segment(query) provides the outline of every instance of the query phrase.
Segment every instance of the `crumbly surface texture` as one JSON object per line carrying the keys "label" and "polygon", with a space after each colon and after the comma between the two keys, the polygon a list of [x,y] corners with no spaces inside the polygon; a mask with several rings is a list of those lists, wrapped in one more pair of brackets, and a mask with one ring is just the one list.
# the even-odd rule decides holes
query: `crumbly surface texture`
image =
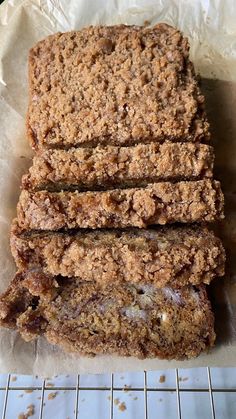
{"label": "crumbly surface texture", "polygon": [[160,288],[167,285],[172,287],[179,288],[187,284],[209,283],[216,276],[222,276],[224,272],[225,253],[220,240],[210,231],[202,227],[174,227],[145,230],[134,229],[125,231],[117,230],[88,232],[62,233],[44,233],[24,235],[18,233],[18,225],[14,224],[11,236],[11,248],[18,270],[42,269],[45,273],[67,277],[77,276],[89,281],[96,282],[102,286],[113,284],[114,287],[121,282],[125,282],[145,284],[151,284]]}
{"label": "crumbly surface texture", "polygon": [[192,358],[213,345],[215,339],[214,326],[214,319],[204,286],[197,287],[186,287],[179,290],[174,290],[168,287],[160,289],[147,285],[120,284],[116,287],[109,286],[102,290],[94,282],[85,282],[78,278],[69,279],[54,277],[47,278],[41,272],[29,272],[16,276],[9,288],[0,299],[0,321],[3,326],[16,328],[25,340],[29,341],[40,335],[44,335],[49,342],[60,345],[64,350],[88,355],[103,354],[116,354],[124,356],[133,356],[141,358],[156,357],[170,359]]}
{"label": "crumbly surface texture", "polygon": [[145,227],[152,224],[162,224],[178,222],[189,222],[212,221],[223,218],[223,196],[219,182],[207,180],[174,183],[164,182],[151,184],[144,188],[118,189],[102,192],[82,192],[74,191],[50,192],[46,191],[30,192],[24,189],[20,196],[17,208],[17,216],[19,225],[22,230],[32,229],[41,230],[53,230],[77,228],[93,228],[116,227],[120,228],[127,227]]}
{"label": "crumbly surface texture", "polygon": [[90,189],[108,189],[112,187],[142,186],[146,183],[162,180],[168,180],[199,179],[205,177],[212,177],[213,161],[213,148],[204,144],[182,143],[176,143],[166,142],[162,144],[139,144],[135,146],[127,147],[108,146],[104,147],[99,146],[95,148],[73,148],[67,151],[59,149],[51,150],[44,150],[40,152],[34,157],[32,166],[27,175],[23,176],[22,185],[24,189],[34,190],[47,189],[55,190],[75,187],[81,190]]}
{"label": "crumbly surface texture", "polygon": [[199,89],[189,57],[189,47],[187,39],[176,29],[164,24],[159,24],[151,28],[124,25],[109,27],[89,27],[76,32],[60,33],[48,37],[31,49],[29,57],[29,102],[27,126],[28,135],[33,148],[47,147],[94,146],[98,144],[129,145],[139,142],[148,143],[152,141],[159,142],[168,139],[175,141],[194,141],[209,140],[209,127],[204,110],[204,98]]}

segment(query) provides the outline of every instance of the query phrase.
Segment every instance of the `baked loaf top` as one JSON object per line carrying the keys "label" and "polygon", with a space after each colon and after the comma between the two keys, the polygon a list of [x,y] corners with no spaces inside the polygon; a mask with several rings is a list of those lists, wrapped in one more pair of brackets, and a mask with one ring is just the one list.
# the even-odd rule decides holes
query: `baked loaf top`
{"label": "baked loaf top", "polygon": [[116,354],[124,356],[133,356],[142,358],[155,357],[170,359],[192,358],[213,345],[215,338],[213,327],[214,319],[204,286],[196,287],[185,287],[175,292],[170,288],[157,289],[149,285],[142,286],[127,284],[123,284],[116,287],[109,286],[102,290],[95,283],[85,282],[78,278],[68,279],[63,279],[59,277],[48,277],[39,272],[29,272],[22,274],[18,274],[0,300],[0,322],[3,326],[16,328],[27,341],[44,334],[49,342],[60,345],[64,350],[88,355],[103,354]]}
{"label": "baked loaf top", "polygon": [[151,28],[133,26],[89,27],[76,32],[60,33],[48,37],[32,48],[29,57],[29,82],[28,135],[33,148],[47,147],[94,146],[98,144],[129,145],[139,142],[162,141],[167,139],[175,141],[199,141],[209,139],[209,127],[204,110],[204,98],[199,89],[189,57],[189,47],[187,39],[183,37],[180,31],[166,24],[159,24]]}

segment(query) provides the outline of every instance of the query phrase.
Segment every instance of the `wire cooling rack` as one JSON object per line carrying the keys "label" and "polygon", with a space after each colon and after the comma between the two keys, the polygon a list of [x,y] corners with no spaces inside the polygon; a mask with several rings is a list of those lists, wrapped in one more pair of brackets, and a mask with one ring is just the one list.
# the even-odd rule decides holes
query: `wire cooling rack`
{"label": "wire cooling rack", "polygon": [[65,376],[48,377],[43,380],[38,377],[13,375],[0,375],[0,406],[3,419],[25,419],[29,418],[64,419],[170,419],[232,419],[236,418],[236,368],[197,368],[185,370],[181,369],[132,373],[95,375]]}

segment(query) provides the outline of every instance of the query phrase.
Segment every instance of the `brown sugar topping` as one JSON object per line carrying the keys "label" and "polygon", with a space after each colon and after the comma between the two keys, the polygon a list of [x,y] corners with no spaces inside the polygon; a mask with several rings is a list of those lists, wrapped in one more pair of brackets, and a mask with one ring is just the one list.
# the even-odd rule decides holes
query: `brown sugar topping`
{"label": "brown sugar topping", "polygon": [[209,139],[209,127],[204,110],[204,99],[199,89],[189,57],[189,47],[187,39],[177,30],[165,24],[159,24],[151,28],[124,25],[109,27],[89,27],[76,32],[60,33],[50,36],[31,49],[29,59],[30,99],[28,113],[28,134],[33,148],[48,147],[94,146],[98,144],[129,145],[139,142],[147,143],[151,141],[158,142],[168,139],[172,141],[199,141]]}

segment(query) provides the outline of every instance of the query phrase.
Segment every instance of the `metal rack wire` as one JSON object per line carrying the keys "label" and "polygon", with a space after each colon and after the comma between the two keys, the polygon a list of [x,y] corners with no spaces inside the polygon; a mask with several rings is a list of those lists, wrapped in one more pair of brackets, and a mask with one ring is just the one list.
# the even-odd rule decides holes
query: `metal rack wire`
{"label": "metal rack wire", "polygon": [[[0,387],[0,390],[5,391],[2,413],[2,419],[6,419],[7,405],[8,407],[9,392],[13,390],[33,391],[37,390],[41,392],[40,401],[40,406],[38,418],[41,419],[45,418],[44,411],[45,391],[52,390],[52,391],[63,390],[71,390],[75,392],[74,411],[74,419],[83,419],[80,415],[80,391],[84,390],[104,392],[105,391],[109,391],[109,418],[114,419],[114,392],[124,390],[124,388],[119,386],[114,386],[114,374],[110,375],[110,386],[94,387],[89,387],[80,385],[80,375],[76,377],[76,386],[53,386],[47,385],[46,380],[44,379],[41,386],[23,387],[16,386],[11,383],[11,374],[9,374],[7,378],[6,387]],[[185,392],[203,392],[209,394],[209,404],[212,419],[216,419],[214,400],[214,392],[229,392],[236,393],[236,388],[213,388],[212,386],[211,369],[207,367],[207,374],[208,386],[205,388],[195,388],[197,387],[181,388],[179,381],[179,370],[175,369],[175,387],[161,387],[153,388],[147,385],[147,372],[143,371],[143,387],[129,387],[129,391],[142,392],[144,402],[143,409],[143,419],[149,419],[150,413],[148,402],[148,394],[151,392],[174,392],[176,396],[176,416],[178,419],[182,419],[181,395]]]}

